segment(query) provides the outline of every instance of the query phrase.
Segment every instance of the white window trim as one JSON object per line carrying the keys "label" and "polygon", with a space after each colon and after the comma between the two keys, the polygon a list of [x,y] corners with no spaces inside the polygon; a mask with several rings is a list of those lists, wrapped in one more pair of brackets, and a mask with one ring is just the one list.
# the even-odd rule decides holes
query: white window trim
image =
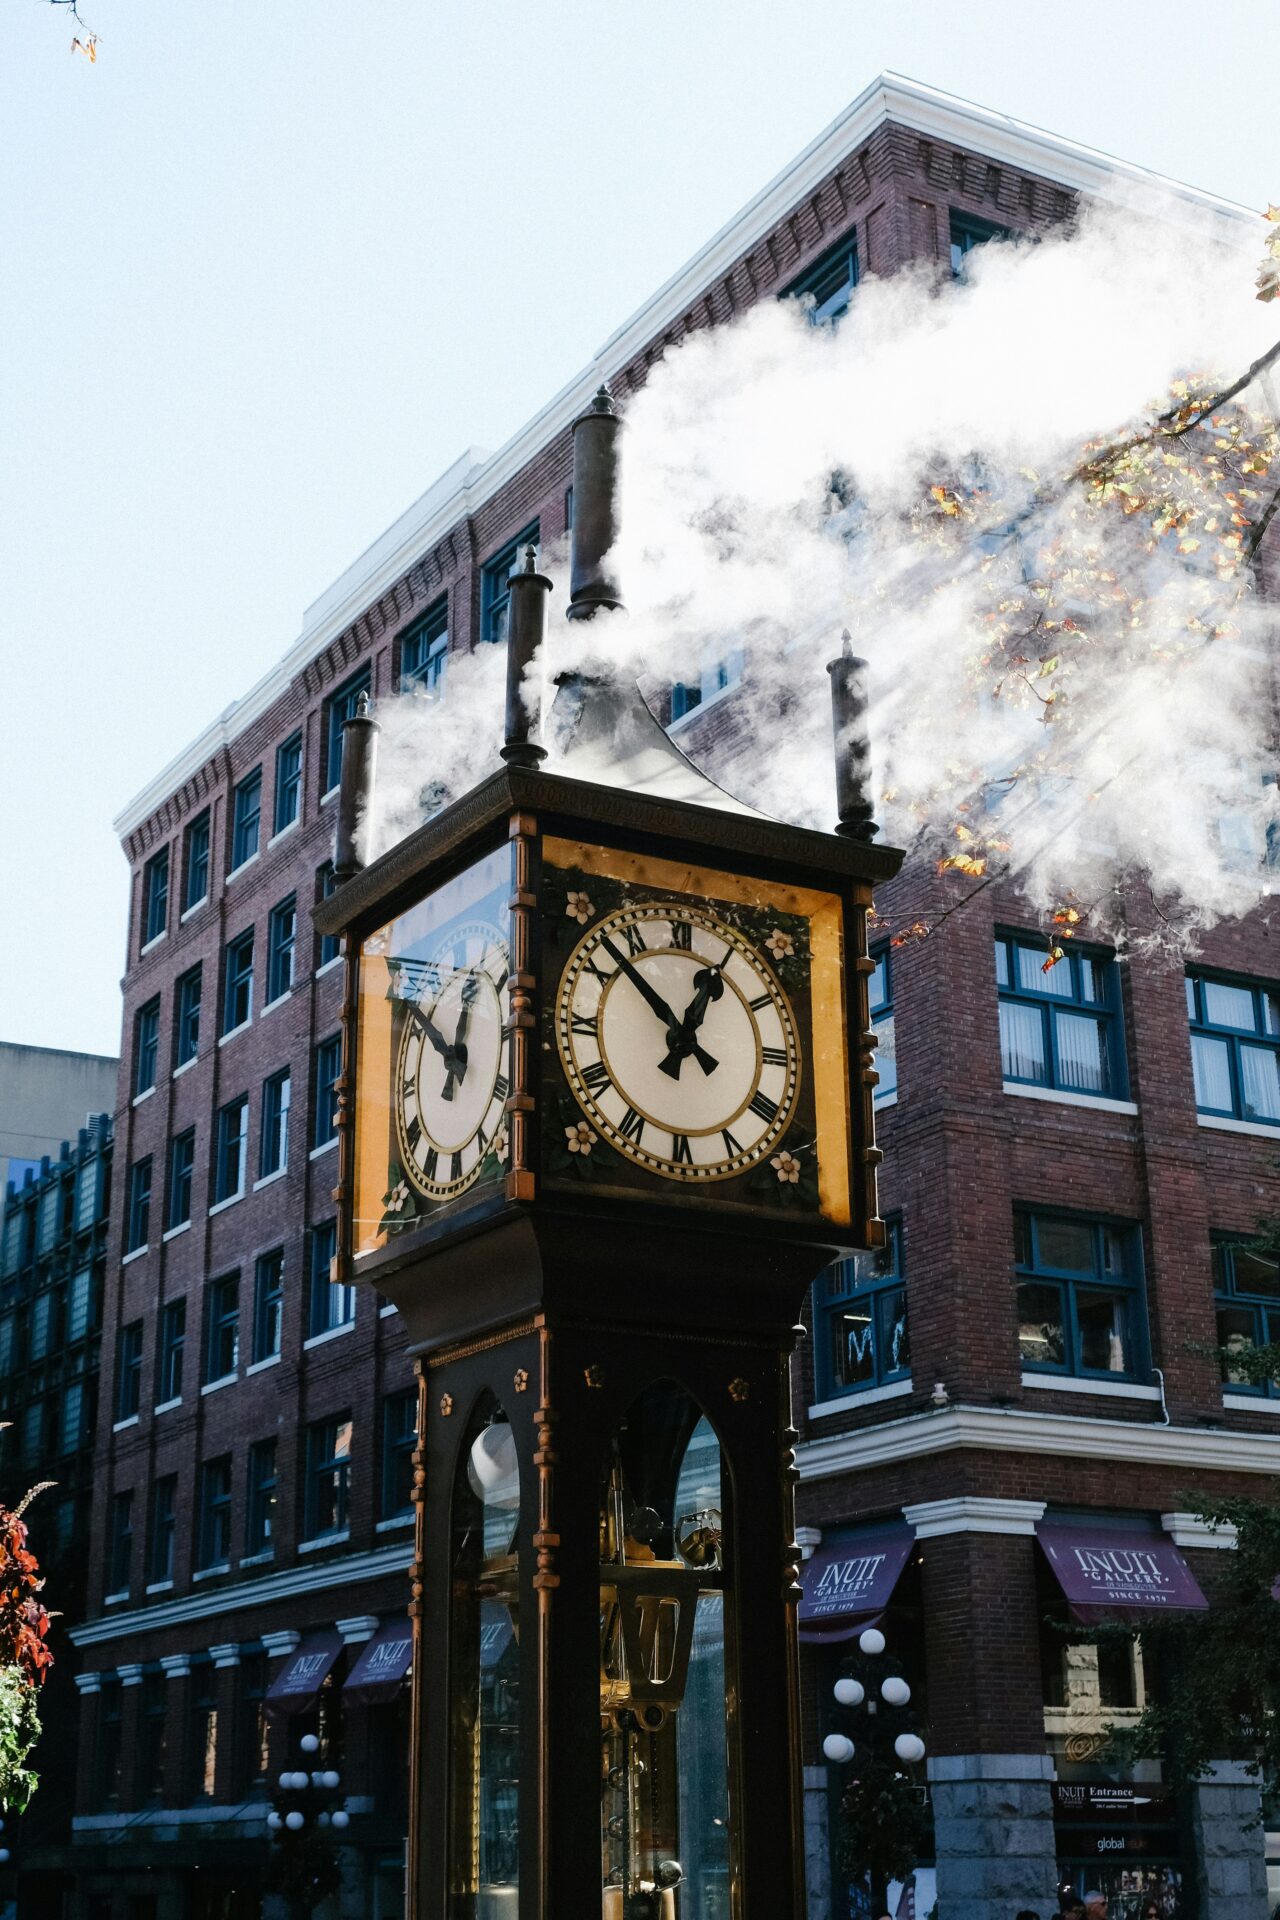
{"label": "white window trim", "polygon": [[162,1235],[162,1242],[166,1243],[189,1231],[191,1226],[191,1221],[190,1218],[165,1231]]}
{"label": "white window trim", "polygon": [[172,1591],[174,1587],[174,1582],[171,1578],[164,1581],[148,1584],[143,1591],[148,1595],[154,1595]]}
{"label": "white window trim", "polygon": [[313,978],[317,980],[342,965],[344,955],[340,953],[332,959],[326,962],[316,970]]}
{"label": "white window trim", "polygon": [[875,1111],[880,1111],[897,1105],[898,1092],[896,1086],[882,1096],[877,1091],[873,1093],[873,1107]]}
{"label": "white window trim", "polygon": [[240,1201],[245,1197],[245,1191],[243,1185],[237,1192],[210,1206],[207,1211],[207,1217],[211,1218],[223,1212]]}
{"label": "white window trim", "polygon": [[226,873],[224,885],[228,885],[242,874],[260,858],[260,848],[235,867]]}
{"label": "white window trim", "polygon": [[349,1528],[343,1528],[334,1532],[313,1539],[298,1541],[296,1551],[300,1554],[312,1552],[348,1541],[350,1536]]}
{"label": "white window trim", "polygon": [[264,1018],[270,1012],[287,1002],[292,996],[292,982],[289,988],[261,1008],[258,1015],[259,1019]]}
{"label": "white window trim", "polygon": [[200,1057],[198,1051],[172,1071],[171,1079],[176,1079],[196,1065]]}
{"label": "white window trim", "polygon": [[317,1347],[336,1338],[354,1331],[356,1323],[353,1319],[309,1337],[303,1341],[303,1351]]}
{"label": "white window trim", "polygon": [[168,929],[167,924],[164,929],[150,940],[141,945],[139,951],[139,958],[144,957],[158,947],[167,937]]}
{"label": "white window trim", "polygon": [[413,1512],[398,1514],[375,1523],[375,1533],[385,1533],[413,1525],[415,1516]]}
{"label": "white window trim", "polygon": [[204,894],[181,913],[179,924],[185,923],[209,903],[210,896],[207,888]]}
{"label": "white window trim", "polygon": [[266,1369],[279,1364],[281,1360],[281,1354],[277,1352],[251,1364],[245,1368],[245,1377],[257,1374]]}
{"label": "white window trim", "polygon": [[237,1371],[219,1377],[212,1381],[202,1384],[200,1391],[202,1397],[206,1396],[238,1382],[240,1376]]}
{"label": "white window trim", "polygon": [[121,1267],[126,1266],[143,1257],[149,1250],[149,1244],[145,1243],[140,1247],[136,1248],[121,1257]]}
{"label": "white window trim", "polygon": [[288,1171],[287,1162],[272,1172],[261,1177],[253,1183],[252,1191],[256,1192],[284,1178]]}
{"label": "white window trim", "polygon": [[[268,849],[273,848],[280,841],[299,827],[301,816],[301,788],[299,788],[299,810],[287,824],[272,835],[267,844]],[[242,1560],[241,1565],[246,1564]]]}
{"label": "white window trim", "polygon": [[807,1414],[810,1419],[823,1417],[852,1410],[864,1406],[908,1395],[913,1391],[913,1381],[909,1378],[877,1387],[852,1392],[808,1407]]}
{"label": "white window trim", "polygon": [[1280,1415],[1280,1399],[1272,1396],[1236,1394],[1224,1391],[1222,1398],[1223,1407],[1228,1410],[1254,1413],[1261,1411],[1275,1417]]}
{"label": "white window trim", "polygon": [[243,1557],[238,1562],[239,1568],[251,1567],[267,1563],[274,1560],[274,1547]]}
{"label": "white window trim", "polygon": [[1006,1081],[1002,1084],[1004,1093],[1014,1097],[1034,1099],[1048,1103],[1097,1111],[1136,1116],[1140,1110],[1136,1103],[1104,1097],[1025,1085]]}
{"label": "white window trim", "polygon": [[683,731],[704,714],[713,709],[741,688],[744,676],[740,675],[739,679],[702,698],[696,706],[669,723],[666,730],[669,736]]}
{"label": "white window trim", "polygon": [[131,1102],[132,1108],[136,1108],[152,1097],[156,1090],[156,1085],[154,1081],[148,1088],[134,1096]]}
{"label": "white window trim", "polygon": [[1087,1377],[1067,1376],[1029,1371],[1022,1371],[1021,1382],[1023,1388],[1154,1401],[1160,1401],[1160,1390],[1158,1386],[1136,1382],[1103,1380]]}
{"label": "white window trim", "polygon": [[309,1152],[309,1160],[314,1161],[338,1146],[338,1137],[336,1133],[332,1138]]}
{"label": "white window trim", "polygon": [[159,1415],[182,1405],[182,1395],[176,1397],[154,1406],[152,1415]]}
{"label": "white window trim", "polygon": [[1275,1141],[1280,1140],[1280,1123],[1266,1124],[1236,1120],[1236,1119],[1197,1113],[1197,1125],[1202,1128],[1227,1132],[1268,1139]]}
{"label": "white window trim", "polygon": [[236,1037],[249,1030],[252,1024],[252,1007],[248,1018],[240,1023],[234,1028],[219,1036],[217,1043],[219,1047],[223,1047]]}
{"label": "white window trim", "polygon": [[379,1318],[388,1317],[399,1310],[394,1302],[388,1302],[379,1309]]}
{"label": "white window trim", "polygon": [[104,1596],[103,1605],[108,1606],[118,1605],[129,1600],[129,1588]]}
{"label": "white window trim", "polygon": [[140,1414],[136,1413],[112,1424],[112,1433],[118,1433],[139,1424]]}
{"label": "white window trim", "polygon": [[340,782],[321,794],[320,805],[325,806],[336,798],[340,792]]}
{"label": "white window trim", "polygon": [[194,1584],[211,1578],[229,1573],[231,1569],[230,1560],[207,1567],[194,1570],[191,1577]]}

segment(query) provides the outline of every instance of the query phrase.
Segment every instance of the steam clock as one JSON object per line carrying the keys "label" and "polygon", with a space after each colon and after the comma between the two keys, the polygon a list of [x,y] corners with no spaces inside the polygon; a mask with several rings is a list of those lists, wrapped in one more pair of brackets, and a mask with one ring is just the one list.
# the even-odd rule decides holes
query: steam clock
{"label": "steam clock", "polygon": [[[420,1378],[410,1892],[415,1920],[799,1920],[803,1905],[788,1359],[804,1289],[840,1250],[877,1244],[866,925],[873,881],[894,873],[901,855],[870,843],[857,667],[847,654],[833,666],[842,826],[832,835],[784,827],[734,802],[681,757],[633,691],[575,679],[557,690],[546,759],[532,684],[551,590],[530,556],[512,581],[506,764],[373,864],[362,864],[376,723],[349,722],[337,862],[345,882],[315,918],[345,938],[347,978],[338,1261],[344,1278],[376,1287],[401,1308]],[[575,427],[576,527],[570,617],[619,617],[610,575],[616,418],[604,395]]]}

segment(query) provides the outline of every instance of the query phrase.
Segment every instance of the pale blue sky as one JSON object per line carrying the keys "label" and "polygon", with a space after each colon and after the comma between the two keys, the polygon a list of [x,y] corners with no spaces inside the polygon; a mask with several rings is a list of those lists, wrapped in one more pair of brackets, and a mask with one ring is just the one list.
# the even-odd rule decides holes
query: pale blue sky
{"label": "pale blue sky", "polygon": [[496,447],[581,366],[608,334],[885,67],[1250,205],[1280,198],[1273,92],[1280,33],[1270,0],[1135,4],[822,0],[649,0],[647,5],[386,0],[81,0],[102,41],[96,66],[68,53],[72,24],[44,0],[0,0],[0,529],[0,631],[10,692],[0,776],[7,859],[7,937],[0,945],[0,1038],[99,1051],[117,1049],[127,875],[109,820],[138,788],[289,645],[307,605],[469,442]]}

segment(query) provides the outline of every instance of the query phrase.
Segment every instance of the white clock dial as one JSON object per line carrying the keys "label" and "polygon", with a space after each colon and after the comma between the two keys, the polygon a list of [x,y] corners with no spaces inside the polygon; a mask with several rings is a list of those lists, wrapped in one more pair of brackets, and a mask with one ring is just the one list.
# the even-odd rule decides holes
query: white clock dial
{"label": "white clock dial", "polygon": [[569,1086],[591,1125],[625,1158],[655,1174],[688,1183],[725,1179],[745,1172],[774,1152],[792,1118],[800,1086],[801,1056],[794,1012],[770,965],[742,935],[699,906],[655,902],[616,910],[591,927],[572,952],[561,976],[556,1013],[557,1044]]}
{"label": "white clock dial", "polygon": [[473,1183],[500,1128],[509,1087],[504,1071],[505,1047],[502,999],[510,960],[504,938],[488,923],[474,922],[456,929],[419,972],[419,997],[409,1002],[399,1044],[395,1082],[395,1121],[400,1160],[406,1179],[423,1195],[435,1201],[454,1197]]}

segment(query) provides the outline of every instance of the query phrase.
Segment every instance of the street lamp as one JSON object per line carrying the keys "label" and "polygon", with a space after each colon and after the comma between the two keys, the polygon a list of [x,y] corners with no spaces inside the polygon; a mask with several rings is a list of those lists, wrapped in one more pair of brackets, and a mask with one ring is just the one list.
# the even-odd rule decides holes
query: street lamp
{"label": "street lamp", "polygon": [[837,1729],[823,1739],[823,1752],[828,1761],[843,1768],[857,1761],[857,1770],[842,1796],[842,1807],[850,1826],[860,1870],[871,1877],[873,1903],[881,1911],[889,1879],[904,1879],[914,1863],[916,1837],[923,1837],[927,1790],[910,1772],[925,1758],[926,1747],[914,1724],[911,1687],[901,1675],[880,1673],[876,1665],[885,1653],[886,1640],[879,1628],[869,1627],[859,1635],[859,1672],[838,1677],[832,1689],[835,1702],[852,1716],[855,1735]]}
{"label": "street lamp", "polygon": [[[283,1770],[278,1777],[276,1801],[267,1815],[267,1827],[278,1843],[270,1877],[275,1890],[285,1894],[298,1914],[308,1914],[338,1883],[337,1864],[327,1835],[347,1829],[350,1817],[344,1805],[336,1804],[342,1793],[341,1773],[329,1766]],[[321,1742],[315,1734],[304,1734],[299,1743],[301,1754],[308,1759],[319,1756]]]}

